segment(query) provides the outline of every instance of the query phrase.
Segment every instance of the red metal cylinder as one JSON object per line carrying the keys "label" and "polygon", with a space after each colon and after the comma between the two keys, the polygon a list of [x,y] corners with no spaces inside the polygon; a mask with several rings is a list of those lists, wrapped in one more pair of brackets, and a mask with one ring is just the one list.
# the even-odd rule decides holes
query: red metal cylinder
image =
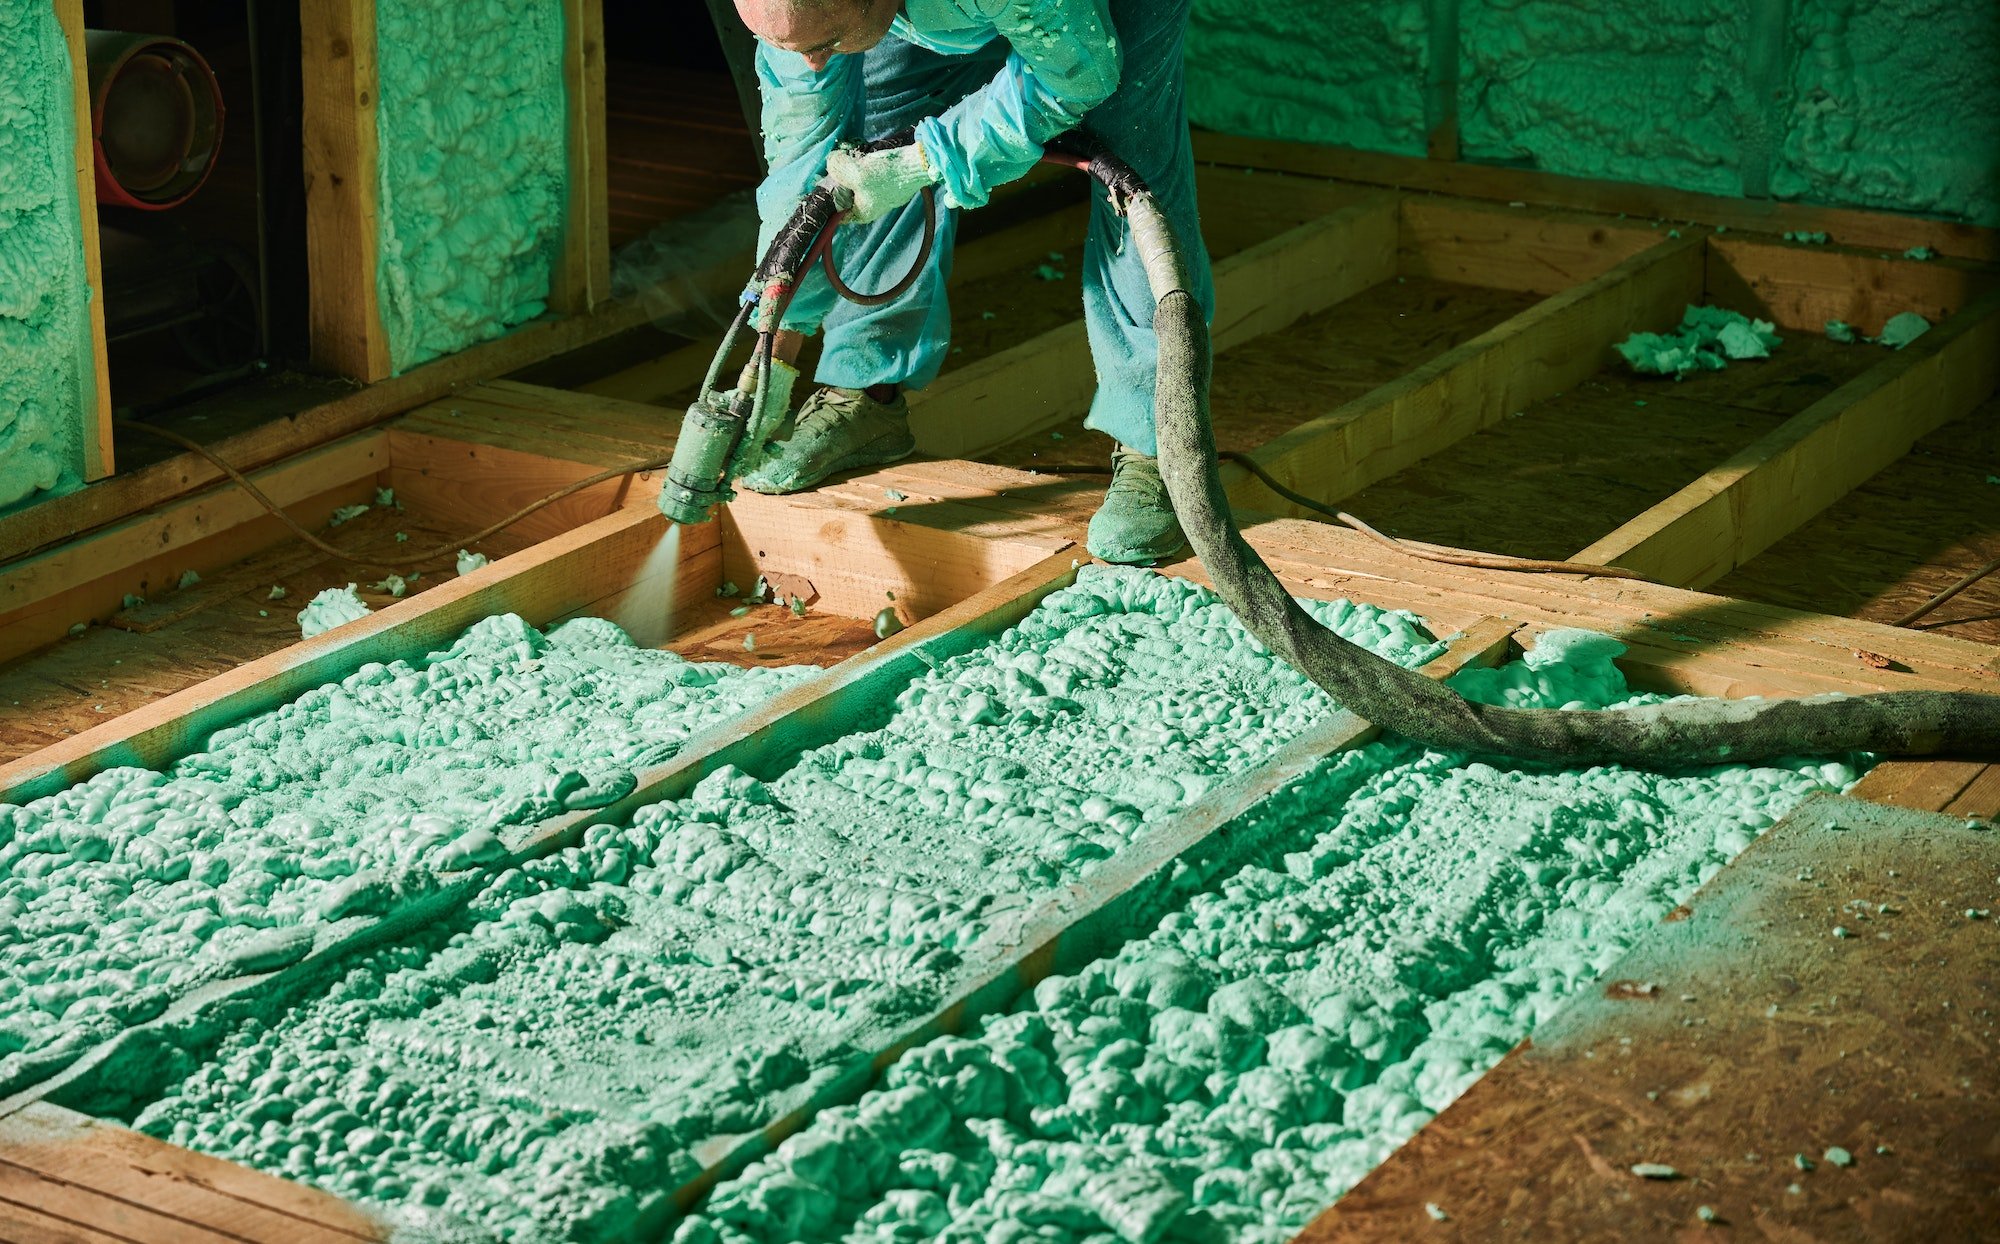
{"label": "red metal cylinder", "polygon": [[207,62],[190,45],[171,37],[132,32],[86,31],[97,196],[99,203],[161,211],[185,201],[206,182],[219,157],[225,110],[220,86]]}

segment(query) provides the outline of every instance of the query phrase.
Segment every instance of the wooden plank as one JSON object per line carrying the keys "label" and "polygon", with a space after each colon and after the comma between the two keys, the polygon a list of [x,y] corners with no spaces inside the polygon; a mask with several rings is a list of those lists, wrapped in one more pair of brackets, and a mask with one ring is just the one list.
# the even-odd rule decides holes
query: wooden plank
{"label": "wooden plank", "polygon": [[1325,145],[1198,132],[1193,136],[1197,159],[1214,164],[1264,169],[1503,202],[1522,201],[1678,224],[1703,223],[1772,234],[1798,230],[1829,233],[1840,243],[1899,251],[1920,243],[1942,254],[1977,260],[2000,260],[2000,230],[1900,213],[1826,207],[1687,192],[1636,182],[1583,178],[1532,170],[1398,156]]}
{"label": "wooden plank", "polygon": [[[1375,196],[1303,225],[1222,261],[1215,268],[1218,311],[1212,334],[1217,351],[1277,329],[1394,275],[1395,199]],[[1096,373],[1083,323],[1078,320],[945,375],[926,389],[910,394],[912,426],[922,451],[942,457],[970,457],[1087,410],[1096,388]]]}
{"label": "wooden plank", "polygon": [[1950,815],[1990,823],[2000,816],[2000,765],[1986,765],[1943,810]]}
{"label": "wooden plank", "polygon": [[1634,569],[1660,582],[1700,588],[1751,559],[1904,454],[1918,438],[1968,411],[2000,385],[2000,291],[1991,293],[1785,423],[1677,493],[1580,552],[1575,560]]}
{"label": "wooden plank", "polygon": [[0,1197],[0,1239],[10,1244],[131,1244],[131,1242],[44,1213]]}
{"label": "wooden plank", "polygon": [[94,1221],[123,1238],[149,1240],[252,1240],[306,1244],[346,1244],[387,1239],[387,1230],[364,1212],[332,1195],[194,1152],[45,1103],[34,1103],[0,1120],[0,1172],[13,1171],[18,1187],[26,1176],[40,1177],[41,1193],[24,1199],[45,1212],[81,1201],[85,1214],[65,1214],[72,1221]]}
{"label": "wooden plank", "polygon": [[[666,552],[668,523],[655,512],[638,508],[623,510],[353,622],[165,698],[0,768],[0,802],[18,803],[57,791],[115,765],[158,767],[193,749],[212,731],[241,718],[279,706],[311,688],[339,678],[370,661],[386,662],[417,655],[449,642],[471,624],[492,614],[514,612],[539,625],[675,562]],[[684,558],[721,538],[712,525],[681,530],[679,553]],[[712,583],[687,585],[689,590],[712,590]]]}
{"label": "wooden plank", "polygon": [[225,1234],[56,1177],[49,1177],[16,1165],[0,1154],[0,1201],[31,1207],[65,1222],[132,1244],[239,1244],[244,1236]]}
{"label": "wooden plank", "polygon": [[657,402],[700,385],[717,349],[717,341],[698,340],[665,354],[587,383],[577,388],[579,392],[639,402]]}
{"label": "wooden plank", "polygon": [[1997,284],[1993,266],[1946,258],[1922,261],[1855,247],[1777,242],[1722,234],[1709,239],[1706,288],[1710,302],[1769,320],[1783,328],[1803,333],[1823,333],[1828,320],[1842,320],[1868,335],[1878,334],[1889,317],[1912,311],[1937,324]]}
{"label": "wooden plank", "polygon": [[301,8],[304,137],[312,360],[317,367],[363,381],[383,380],[391,372],[386,328],[379,313],[377,279],[379,237],[377,104],[379,100],[375,16],[373,0],[322,0]]}
{"label": "wooden plank", "polygon": [[[1301,1244],[1397,1240],[1989,1240],[2000,1214],[1993,1121],[2000,1106],[1989,1019],[2000,1003],[1992,921],[1964,917],[1967,906],[1984,906],[2000,863],[2000,835],[1968,831],[1961,821],[1822,795],[1803,804],[1714,877],[1682,908],[1645,932],[1605,976],[1652,989],[1586,988],[1297,1237]],[[1674,1179],[1646,1179],[1632,1173],[1640,1162],[1672,1166]],[[1835,1145],[1852,1155],[1844,1167],[1822,1156]]]}
{"label": "wooden plank", "polygon": [[[1260,466],[1293,490],[1325,503],[1338,500],[1585,378],[1605,363],[1612,344],[1634,330],[1678,318],[1685,304],[1700,299],[1701,241],[1684,237],[1662,241],[1612,267],[1602,275],[1548,299],[1401,378],[1265,444],[1253,453]],[[1225,463],[1222,476],[1233,504],[1275,514],[1310,513],[1276,494],[1239,465]]]}
{"label": "wooden plank", "polygon": [[563,66],[567,113],[567,184],[563,241],[552,278],[550,305],[556,310],[572,314],[586,312],[610,297],[611,281],[605,62],[603,0],[564,0],[565,44]]}
{"label": "wooden plank", "polygon": [[1890,761],[1874,767],[1849,793],[1854,797],[1886,805],[1928,811],[1943,811],[1976,779],[1990,767],[1980,762],[1940,761]]}
{"label": "wooden plank", "polygon": [[[728,506],[723,516],[723,577],[747,590],[758,576],[792,575],[813,582],[826,609],[869,619],[893,600],[906,623],[926,616],[1075,544],[1067,535],[1045,536],[983,530],[976,524],[985,514],[947,501],[928,501],[915,495],[898,504],[884,501],[863,508],[819,493],[777,499],[745,493]],[[1073,556],[1088,558],[1078,544]]]}
{"label": "wooden plank", "polygon": [[1601,217],[1544,208],[1515,207],[1476,201],[1410,196],[1403,200],[1398,259],[1398,274],[1551,295],[1599,276],[1615,265],[1667,239],[1668,231],[1638,222],[1608,221]]}
{"label": "wooden plank", "polygon": [[329,560],[325,553],[296,539],[275,546],[260,554],[228,566],[223,574],[205,576],[199,583],[119,610],[107,623],[117,629],[146,635],[214,608],[239,595],[273,585]]}
{"label": "wooden plank", "polygon": [[[451,532],[474,532],[571,483],[597,473],[605,468],[591,463],[414,432],[393,424],[388,432],[392,464],[387,479],[401,500]],[[507,529],[518,539],[545,540],[629,506],[652,507],[660,485],[660,472],[644,472],[635,476],[605,481],[548,506]]]}
{"label": "wooden plank", "polygon": [[114,469],[113,428],[114,411],[110,391],[104,308],[100,235],[95,180],[95,152],[84,37],[84,17],[82,0],[55,0],[54,8],[65,37],[70,63],[75,126],[74,163],[88,303],[91,361],[85,385],[84,433],[81,439],[84,459],[82,478],[86,483],[112,475]]}

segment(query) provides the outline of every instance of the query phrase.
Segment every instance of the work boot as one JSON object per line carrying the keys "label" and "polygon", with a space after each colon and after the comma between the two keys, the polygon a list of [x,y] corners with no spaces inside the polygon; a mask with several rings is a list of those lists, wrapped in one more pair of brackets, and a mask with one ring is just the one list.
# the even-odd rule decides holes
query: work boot
{"label": "work boot", "polygon": [[1103,501],[1088,527],[1087,546],[1092,555],[1106,562],[1126,564],[1155,563],[1179,551],[1186,542],[1161,479],[1157,458],[1120,446],[1113,454],[1113,475]]}
{"label": "work boot", "polygon": [[899,391],[891,402],[878,401],[865,391],[828,386],[818,389],[800,409],[792,437],[776,446],[740,481],[743,487],[761,494],[786,494],[810,488],[837,472],[891,463],[910,456],[915,450],[906,397]]}

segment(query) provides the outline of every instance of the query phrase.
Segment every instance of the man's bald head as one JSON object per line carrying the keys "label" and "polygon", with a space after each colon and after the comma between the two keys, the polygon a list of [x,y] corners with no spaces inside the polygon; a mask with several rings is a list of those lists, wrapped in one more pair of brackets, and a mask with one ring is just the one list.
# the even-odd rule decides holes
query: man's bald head
{"label": "man's bald head", "polygon": [[768,45],[801,54],[816,69],[823,69],[834,54],[860,53],[878,44],[901,8],[899,0],[734,0],[740,17],[753,34]]}

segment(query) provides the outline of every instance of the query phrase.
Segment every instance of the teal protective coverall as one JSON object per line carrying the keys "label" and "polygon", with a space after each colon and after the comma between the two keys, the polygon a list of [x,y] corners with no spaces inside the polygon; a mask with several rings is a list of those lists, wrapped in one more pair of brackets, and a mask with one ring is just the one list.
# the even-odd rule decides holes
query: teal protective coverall
{"label": "teal protective coverall", "polygon": [[[936,377],[948,352],[949,320],[947,297],[957,210],[985,205],[993,188],[1023,176],[1039,160],[1045,141],[1082,123],[1146,180],[1186,248],[1197,297],[1212,318],[1213,288],[1207,253],[1201,242],[1184,93],[1183,48],[1191,0],[906,0],[886,39],[861,55],[836,55],[824,71],[814,71],[799,54],[757,45],[768,175],[757,196],[764,229],[760,253],[800,199],[817,183],[835,146],[873,140],[911,128],[941,180],[939,237],[926,269],[906,293],[879,307],[860,306],[838,298],[818,269],[803,280],[784,327],[827,334],[816,382],[851,389],[891,383],[920,388]],[[1087,425],[1149,455],[1157,452],[1152,417],[1158,351],[1151,325],[1154,301],[1125,224],[1096,186],[1081,273],[1087,330],[1100,382]],[[877,221],[840,228],[832,249],[844,281],[858,290],[884,289],[905,273],[920,251],[926,206],[920,197]]]}

